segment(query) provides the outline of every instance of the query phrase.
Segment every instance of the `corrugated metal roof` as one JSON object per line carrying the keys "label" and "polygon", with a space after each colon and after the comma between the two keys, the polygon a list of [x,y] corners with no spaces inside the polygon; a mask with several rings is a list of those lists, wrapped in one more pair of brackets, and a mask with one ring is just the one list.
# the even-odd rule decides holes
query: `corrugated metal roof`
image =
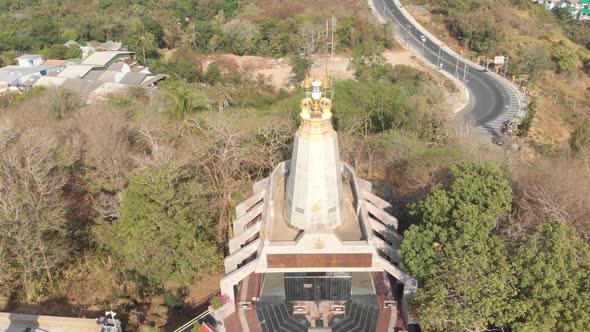
{"label": "corrugated metal roof", "polygon": [[92,65],[99,66],[105,66],[118,55],[125,54],[131,55],[134,52],[120,51],[105,51],[103,52],[96,52],[92,54],[82,61],[82,64]]}
{"label": "corrugated metal roof", "polygon": [[39,73],[39,77],[41,71],[52,72],[57,72],[62,67],[53,65],[43,65],[39,66],[30,67],[14,66],[7,66],[0,69],[0,82],[5,82],[10,85],[22,84],[25,82],[18,80],[22,77],[25,76]]}
{"label": "corrugated metal roof", "polygon": [[68,78],[59,77],[53,76],[43,76],[33,85],[37,86],[42,85],[40,86],[55,87],[59,87],[63,85],[66,80],[68,80]]}
{"label": "corrugated metal roof", "polygon": [[125,74],[125,76],[118,82],[122,84],[133,85],[140,85],[145,78],[146,78],[147,74],[141,73],[129,72]]}
{"label": "corrugated metal roof", "polygon": [[26,54],[16,58],[16,60],[32,60],[36,59],[41,58],[41,55],[37,54]]}
{"label": "corrugated metal roof", "polygon": [[73,78],[83,78],[88,72],[94,68],[95,67],[87,65],[79,64],[75,64],[65,67],[65,68],[58,76],[62,77]]}
{"label": "corrugated metal roof", "polygon": [[84,79],[89,80],[98,80],[100,76],[104,74],[105,71],[103,70],[91,70],[91,71],[87,73],[84,77]]}
{"label": "corrugated metal roof", "polygon": [[104,71],[98,78],[97,80],[105,82],[117,82],[116,77],[117,72],[109,71]]}
{"label": "corrugated metal roof", "polygon": [[103,96],[109,94],[116,93],[122,91],[124,91],[130,87],[122,84],[106,82],[91,93],[91,95]]}
{"label": "corrugated metal roof", "polygon": [[61,66],[65,65],[65,60],[48,59],[44,61],[45,66],[46,65],[57,65]]}
{"label": "corrugated metal roof", "polygon": [[85,79],[74,79],[70,78],[65,81],[62,86],[63,87],[71,90],[83,95],[89,94],[104,84],[104,82],[84,80]]}
{"label": "corrugated metal roof", "polygon": [[146,77],[144,81],[139,85],[143,86],[148,86],[153,83],[155,83],[166,78],[167,76],[168,75],[156,74],[158,75],[150,76]]}
{"label": "corrugated metal roof", "polygon": [[107,51],[118,51],[121,49],[122,43],[119,42],[107,41],[97,46],[97,49]]}
{"label": "corrugated metal roof", "polygon": [[70,40],[63,44],[63,45],[67,47],[74,45],[78,45],[76,46],[81,47],[81,45],[75,41],[74,40]]}

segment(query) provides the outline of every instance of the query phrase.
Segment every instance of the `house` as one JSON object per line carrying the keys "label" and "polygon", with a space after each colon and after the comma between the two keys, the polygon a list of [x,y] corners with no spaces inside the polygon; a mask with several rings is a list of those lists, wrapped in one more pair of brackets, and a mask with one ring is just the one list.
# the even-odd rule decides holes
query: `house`
{"label": "house", "polygon": [[85,96],[102,96],[113,93],[124,91],[130,87],[153,87],[166,78],[166,75],[152,74],[147,67],[142,66],[133,60],[134,56],[134,52],[118,51],[100,51],[92,54],[78,64],[71,64],[65,67],[65,69],[56,75],[44,77],[37,81],[36,85],[67,88]]}
{"label": "house", "polygon": [[91,41],[87,43],[87,46],[90,47],[94,48],[98,51],[119,51],[124,49],[122,43],[120,42],[107,41],[105,42]]}
{"label": "house", "polygon": [[25,67],[32,67],[39,66],[43,64],[43,60],[41,56],[41,55],[36,54],[30,55],[32,54],[26,54],[15,59],[18,61],[18,66]]}
{"label": "house", "polygon": [[80,63],[84,65],[89,65],[97,67],[101,67],[106,68],[114,64],[115,62],[129,58],[133,58],[134,53],[127,51],[100,51],[91,54]]}
{"label": "house", "polygon": [[48,75],[57,75],[64,67],[64,63],[53,63],[51,60],[49,63],[45,63],[40,55],[29,55],[27,54],[16,58],[18,65],[11,65],[0,68],[0,84],[5,87],[1,90],[11,89],[13,90],[22,87],[31,87],[40,77]]}
{"label": "house", "polygon": [[577,18],[579,20],[590,20],[590,8],[584,8],[579,10]]}
{"label": "house", "polygon": [[582,20],[590,20],[590,0],[532,0],[532,2],[542,6],[548,10],[552,10],[555,8],[563,8],[568,10],[570,14],[573,19]]}

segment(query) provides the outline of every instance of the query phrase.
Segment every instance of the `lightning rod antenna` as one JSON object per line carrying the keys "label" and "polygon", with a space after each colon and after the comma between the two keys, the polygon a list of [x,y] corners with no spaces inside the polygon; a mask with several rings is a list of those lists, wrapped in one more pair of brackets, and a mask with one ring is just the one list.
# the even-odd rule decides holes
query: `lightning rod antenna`
{"label": "lightning rod antenna", "polygon": [[333,102],[334,98],[334,82],[333,72],[332,72],[334,64],[335,46],[334,39],[335,21],[335,17],[334,13],[332,13],[331,22],[331,60],[330,81],[330,86],[331,98],[330,98]]}

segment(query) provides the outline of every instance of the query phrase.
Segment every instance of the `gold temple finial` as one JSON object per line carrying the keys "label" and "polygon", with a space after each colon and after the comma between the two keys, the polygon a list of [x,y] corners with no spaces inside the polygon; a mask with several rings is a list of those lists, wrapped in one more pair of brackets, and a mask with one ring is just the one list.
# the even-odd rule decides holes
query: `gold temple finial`
{"label": "gold temple finial", "polygon": [[314,73],[313,77],[313,81],[314,81],[318,80],[318,76],[317,73]]}
{"label": "gold temple finial", "polygon": [[329,79],[327,73],[326,74],[325,78],[324,76],[323,84],[323,88],[326,90],[328,90],[330,88],[330,84]]}
{"label": "gold temple finial", "polygon": [[307,90],[311,89],[311,82],[308,75],[307,74],[303,83],[303,88],[304,86],[305,90]]}

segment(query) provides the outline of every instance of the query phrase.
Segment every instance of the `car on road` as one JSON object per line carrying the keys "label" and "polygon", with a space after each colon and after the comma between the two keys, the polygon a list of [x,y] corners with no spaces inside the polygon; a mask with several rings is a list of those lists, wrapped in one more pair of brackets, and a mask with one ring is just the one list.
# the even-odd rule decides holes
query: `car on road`
{"label": "car on road", "polygon": [[420,38],[422,42],[425,42],[426,40],[425,36],[423,35],[421,35]]}

